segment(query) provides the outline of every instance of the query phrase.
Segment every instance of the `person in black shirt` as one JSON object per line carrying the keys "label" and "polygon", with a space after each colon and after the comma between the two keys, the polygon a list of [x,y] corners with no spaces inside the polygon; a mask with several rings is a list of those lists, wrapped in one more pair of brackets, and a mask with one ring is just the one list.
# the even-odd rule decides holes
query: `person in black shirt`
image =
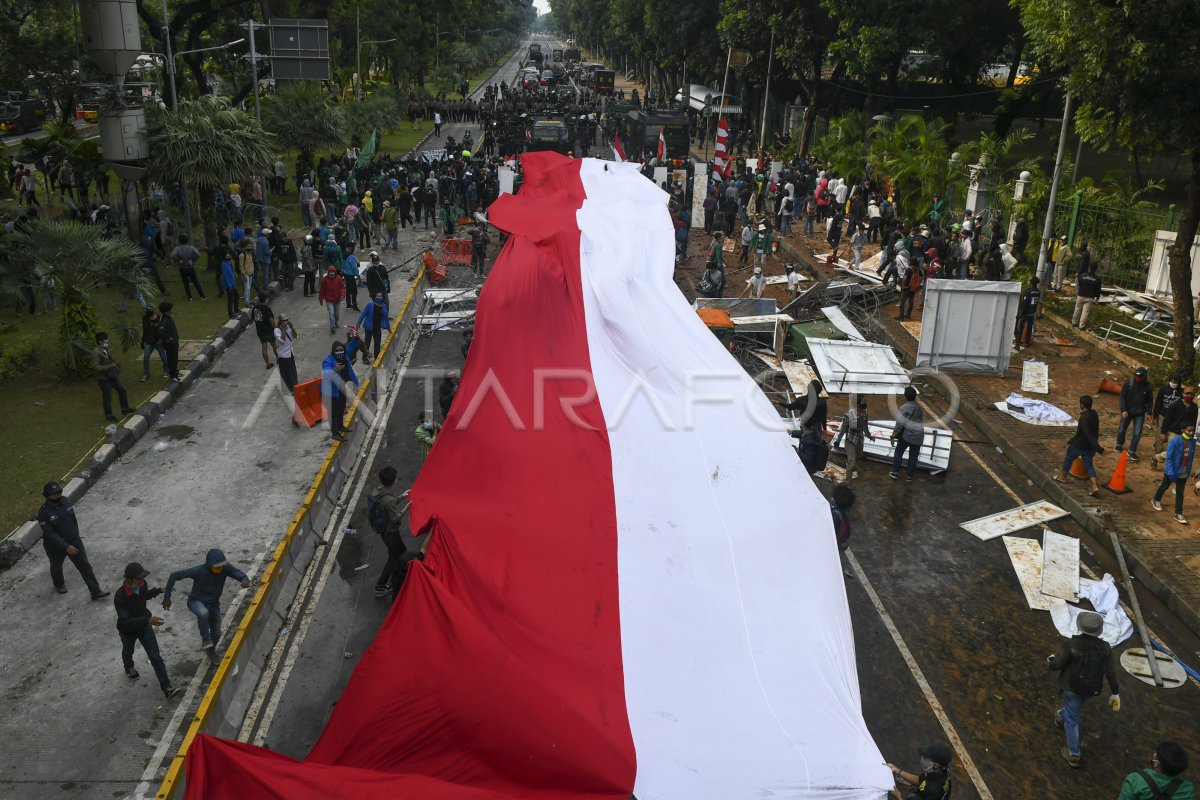
{"label": "person in black shirt", "polygon": [[1052,478],[1058,483],[1067,483],[1067,474],[1076,458],[1080,458],[1087,472],[1090,485],[1089,495],[1095,497],[1099,494],[1096,472],[1092,462],[1095,454],[1103,453],[1104,449],[1098,444],[1099,424],[1099,415],[1092,409],[1093,399],[1090,395],[1081,395],[1080,400],[1081,412],[1076,432],[1073,437],[1069,440],[1061,471]]}
{"label": "person in black shirt", "polygon": [[1031,277],[1029,287],[1020,298],[1015,334],[1016,340],[1016,349],[1019,353],[1023,348],[1032,344],[1032,336],[1037,310],[1041,302],[1042,293],[1039,287],[1039,277]]}
{"label": "person in black shirt", "polygon": [[[811,422],[815,430],[823,436],[827,424],[828,412],[828,407],[826,399],[820,396],[821,386],[818,381],[812,380],[809,385],[806,393],[796,398],[792,401],[780,404],[782,408],[799,412],[799,420]],[[811,412],[808,410],[811,402]]]}
{"label": "person in black shirt", "polygon": [[169,301],[163,301],[159,306],[161,317],[159,321],[159,341],[166,355],[166,371],[173,380],[179,380],[181,376],[179,369],[179,333],[172,314],[174,304]]}
{"label": "person in black shirt", "polygon": [[1182,399],[1181,373],[1173,373],[1169,379],[1168,383],[1159,389],[1151,414],[1151,423],[1159,426],[1159,433],[1154,443],[1154,450],[1156,454],[1160,453],[1164,450],[1168,437],[1166,425],[1168,410]]}
{"label": "person in black shirt", "polygon": [[952,788],[952,780],[948,769],[953,757],[953,752],[949,746],[939,741],[918,748],[918,753],[921,759],[921,771],[917,773],[904,771],[889,762],[887,766],[898,780],[912,787],[908,794],[903,794],[899,788],[893,788],[888,795],[894,800],[950,800]]}
{"label": "person in black shirt", "polygon": [[1146,368],[1138,367],[1131,378],[1124,383],[1120,393],[1119,406],[1121,417],[1116,438],[1116,449],[1119,454],[1124,449],[1125,437],[1128,428],[1132,425],[1132,439],[1129,450],[1128,459],[1135,462],[1139,460],[1136,451],[1141,436],[1146,414],[1152,409],[1153,385],[1148,381]]}
{"label": "person in black shirt", "polygon": [[162,588],[148,588],[145,578],[150,574],[140,563],[134,562],[127,565],[124,572],[124,583],[114,596],[114,604],[117,616],[117,627],[122,645],[121,658],[127,677],[134,681],[141,677],[133,664],[134,644],[141,643],[160,683],[160,688],[168,700],[181,691],[173,687],[159,649],[153,627],[163,625],[163,619],[150,613],[147,607],[148,600],[162,594]]}
{"label": "person in black shirt", "polygon": [[267,369],[274,366],[268,354],[268,348],[277,353],[274,333],[275,325],[275,318],[273,312],[268,303],[268,297],[264,294],[260,293],[257,298],[257,302],[252,306],[251,317],[254,322],[257,336],[261,344],[261,353]]}

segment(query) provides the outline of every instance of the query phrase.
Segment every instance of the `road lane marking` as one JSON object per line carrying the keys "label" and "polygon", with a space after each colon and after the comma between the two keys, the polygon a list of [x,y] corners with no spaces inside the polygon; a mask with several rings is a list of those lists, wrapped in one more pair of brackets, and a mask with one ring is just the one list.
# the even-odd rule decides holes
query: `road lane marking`
{"label": "road lane marking", "polygon": [[[151,790],[151,782],[155,780],[163,762],[166,758],[185,717],[189,716],[194,698],[199,691],[207,674],[209,664],[207,658],[202,657],[200,664],[190,679],[182,699],[178,702],[175,710],[151,758],[133,795],[136,798],[153,797],[145,793]],[[239,589],[228,609],[223,615],[222,620],[235,619],[246,596],[251,593],[251,589]],[[256,556],[247,572],[248,576],[252,579],[260,573],[262,563],[267,554],[264,550]]]}
{"label": "road lane marking", "polygon": [[895,624],[853,553],[847,549],[846,557],[849,564],[880,617],[943,730],[951,746],[957,755],[962,766],[974,784],[981,800],[995,800],[992,795],[964,744]]}

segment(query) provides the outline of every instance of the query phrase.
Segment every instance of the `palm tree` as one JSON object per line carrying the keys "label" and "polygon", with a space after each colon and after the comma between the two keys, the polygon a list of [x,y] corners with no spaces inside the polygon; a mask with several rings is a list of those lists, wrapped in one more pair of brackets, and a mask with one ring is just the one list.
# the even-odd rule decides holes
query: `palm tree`
{"label": "palm tree", "polygon": [[292,81],[279,86],[274,95],[264,102],[262,107],[263,127],[285,148],[298,152],[304,162],[310,161],[315,151],[345,147],[347,139],[346,120],[343,111],[318,83],[306,81]]}
{"label": "palm tree", "polygon": [[198,190],[206,242],[210,247],[215,240],[214,191],[228,183],[245,181],[249,176],[270,174],[274,161],[271,137],[250,115],[229,106],[227,99],[210,95],[194,100],[182,100],[173,112],[149,106],[147,110],[148,140],[150,150],[149,167],[151,174],[164,185],[185,181]]}
{"label": "palm tree", "polygon": [[[155,286],[147,271],[140,266],[141,249],[130,240],[122,238],[105,239],[103,227],[73,222],[44,222],[39,220],[20,227],[4,241],[4,266],[0,276],[0,291],[12,298],[19,298],[28,285],[40,285],[43,291],[51,291],[57,296],[62,317],[59,331],[62,365],[67,375],[84,376],[90,372],[90,352],[100,323],[93,296],[102,286],[113,285],[124,293],[137,297],[153,294]],[[121,319],[108,325],[125,350],[137,344],[139,332]]]}

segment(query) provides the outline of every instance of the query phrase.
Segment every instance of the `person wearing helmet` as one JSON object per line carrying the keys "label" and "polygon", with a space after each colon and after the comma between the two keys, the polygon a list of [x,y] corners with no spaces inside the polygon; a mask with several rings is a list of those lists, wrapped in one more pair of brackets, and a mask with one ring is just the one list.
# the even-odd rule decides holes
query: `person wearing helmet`
{"label": "person wearing helmet", "polygon": [[912,788],[905,795],[899,787],[891,789],[888,797],[897,800],[947,800],[951,797],[952,781],[948,768],[953,759],[953,749],[940,741],[918,747],[921,766],[920,773],[905,771],[890,763],[886,764],[898,782]]}
{"label": "person wearing helmet", "polygon": [[101,589],[87,556],[79,531],[78,523],[72,503],[64,497],[61,485],[55,481],[49,481],[43,488],[44,503],[39,510],[36,518],[42,533],[42,544],[50,563],[50,576],[56,592],[64,595],[67,591],[63,570],[63,562],[69,558],[85,582],[93,600],[108,596],[109,592]]}

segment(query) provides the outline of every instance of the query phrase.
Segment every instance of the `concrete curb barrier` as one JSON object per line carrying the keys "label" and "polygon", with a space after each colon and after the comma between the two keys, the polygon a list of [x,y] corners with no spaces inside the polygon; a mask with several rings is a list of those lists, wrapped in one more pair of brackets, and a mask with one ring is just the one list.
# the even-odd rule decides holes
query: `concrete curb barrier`
{"label": "concrete curb barrier", "polygon": [[[118,458],[130,451],[182,396],[240,336],[250,325],[249,315],[242,311],[238,317],[225,323],[210,344],[206,345],[199,355],[184,367],[181,381],[171,381],[142,406],[121,425],[115,425],[109,434],[109,441],[96,449],[89,461],[64,482],[64,494],[72,503],[76,504]],[[0,570],[11,568],[20,558],[37,544],[41,537],[41,528],[34,519],[21,524],[0,542]],[[280,296],[282,288],[281,282],[272,282],[268,288],[268,296],[273,299]]]}
{"label": "concrete curb barrier", "polygon": [[373,426],[358,418],[365,402],[374,396],[376,380],[384,383],[387,375],[401,369],[409,347],[419,331],[415,318],[420,302],[413,302],[425,278],[423,269],[417,273],[383,347],[373,364],[362,373],[362,382],[346,413],[351,430],[347,441],[333,441],[298,510],[262,572],[255,593],[233,633],[226,650],[155,796],[159,800],[169,800],[180,795],[185,778],[183,769],[187,751],[200,732],[236,739],[263,671],[279,637],[304,576],[323,540],[323,534],[339,509],[338,504],[343,489],[358,466]]}
{"label": "concrete curb barrier", "polygon": [[[1112,556],[1108,529],[1115,527],[1110,515],[1095,505],[1094,499],[1084,494],[1083,498],[1050,478],[1057,465],[1038,463],[1024,453],[1020,446],[989,418],[988,411],[992,407],[987,398],[969,386],[958,386],[959,398],[958,411],[1025,474],[1028,480],[1052,502],[1061,507]],[[1137,543],[1122,539],[1123,550],[1131,573],[1130,578],[1138,581],[1177,616],[1195,635],[1200,636],[1200,610],[1169,585],[1138,551]],[[871,320],[876,332],[891,346],[903,355],[903,361],[910,365],[915,363],[917,341],[902,342],[880,320]],[[1138,362],[1088,332],[1072,329],[1073,333],[1130,366],[1140,366]],[[949,388],[937,380],[929,383],[947,404],[953,402]],[[1053,314],[1046,314],[1047,318],[1069,329],[1071,322]],[[805,260],[789,242],[782,245],[796,259]]]}

